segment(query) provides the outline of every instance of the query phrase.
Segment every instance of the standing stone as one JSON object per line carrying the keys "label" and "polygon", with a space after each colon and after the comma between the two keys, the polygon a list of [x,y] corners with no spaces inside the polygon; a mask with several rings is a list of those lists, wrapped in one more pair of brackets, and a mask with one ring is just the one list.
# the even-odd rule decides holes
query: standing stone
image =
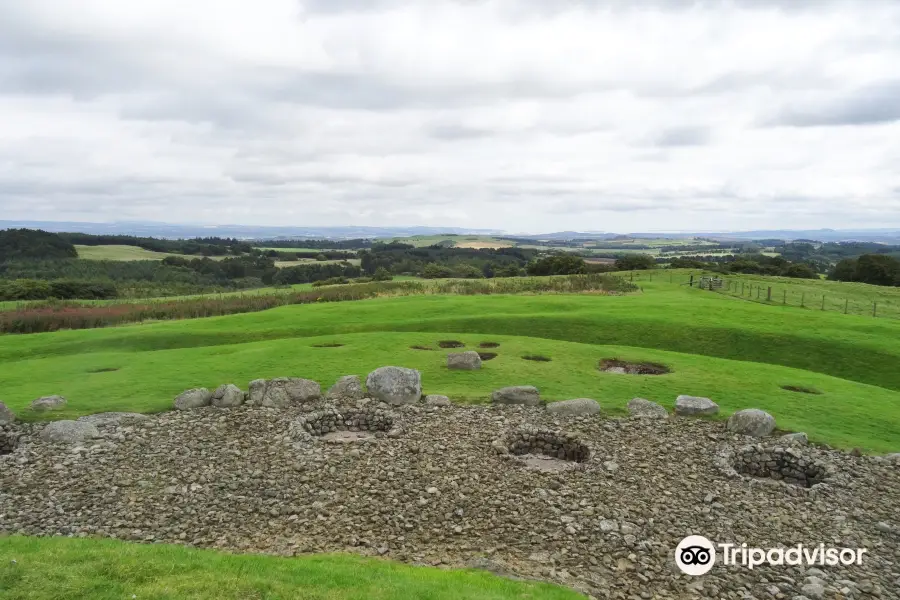
{"label": "standing stone", "polygon": [[14,413],[2,402],[0,402],[0,427],[10,424],[14,422],[16,418]]}
{"label": "standing stone", "polygon": [[598,414],[601,410],[601,406],[596,400],[584,398],[575,399],[549,403],[547,406],[547,411],[554,414],[569,416],[581,416]]}
{"label": "standing stone", "polygon": [[267,385],[267,381],[264,379],[255,379],[249,383],[249,388],[247,405],[258,406],[262,405]]}
{"label": "standing stone", "polygon": [[416,370],[401,367],[387,366],[376,369],[367,376],[366,385],[369,395],[373,398],[393,405],[412,404],[417,403],[421,398],[422,389],[421,384],[421,373]]}
{"label": "standing stone", "polygon": [[659,404],[642,398],[634,398],[628,403],[627,407],[630,415],[635,418],[652,419],[667,419],[670,415],[665,408]]}
{"label": "standing stone", "polygon": [[359,375],[349,375],[339,378],[337,381],[329,390],[327,395],[328,399],[335,400],[358,400],[364,398],[364,393]]}
{"label": "standing stone", "polygon": [[281,377],[272,379],[267,382],[261,405],[266,407],[285,408],[294,405],[317,401],[321,398],[321,388],[318,382],[306,379]]}
{"label": "standing stone", "polygon": [[447,365],[448,369],[461,370],[477,370],[482,368],[482,361],[478,352],[472,351],[457,353],[451,353],[447,354]]}
{"label": "standing stone", "polygon": [[177,410],[187,410],[207,406],[211,403],[212,394],[207,388],[195,388],[183,392],[174,399],[174,408]]}
{"label": "standing stone", "polygon": [[443,395],[427,395],[424,399],[424,403],[426,406],[445,407],[453,405],[450,400],[447,396]]}
{"label": "standing stone", "polygon": [[33,401],[30,406],[33,411],[48,411],[61,410],[65,408],[67,404],[67,400],[62,396],[56,395],[52,395],[39,398]]}
{"label": "standing stone", "polygon": [[98,430],[92,423],[81,421],[62,420],[49,423],[40,433],[40,438],[45,441],[53,443],[77,443],[101,436]]}
{"label": "standing stone", "polygon": [[491,398],[492,403],[499,404],[518,404],[530,406],[536,406],[541,404],[541,401],[538,389],[533,386],[510,386],[494,391]]}
{"label": "standing stone", "polygon": [[719,406],[708,398],[683,395],[679,395],[676,400],[675,407],[675,414],[682,416],[713,415],[719,413]]}
{"label": "standing stone", "polygon": [[233,384],[223,384],[216,389],[212,396],[211,405],[222,408],[239,406],[243,404],[245,396],[242,390]]}
{"label": "standing stone", "polygon": [[764,437],[770,435],[774,429],[776,424],[774,417],[764,411],[757,409],[745,409],[734,413],[730,416],[727,422],[727,430],[739,434],[747,435],[755,437]]}

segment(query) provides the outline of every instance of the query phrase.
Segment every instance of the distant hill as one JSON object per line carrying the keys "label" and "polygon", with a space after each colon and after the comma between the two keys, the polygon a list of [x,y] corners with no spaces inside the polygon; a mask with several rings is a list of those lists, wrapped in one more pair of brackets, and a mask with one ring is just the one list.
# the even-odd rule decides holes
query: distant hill
{"label": "distant hill", "polygon": [[103,223],[36,221],[0,221],[0,229],[26,228],[39,229],[50,232],[71,232],[112,235],[129,235],[170,239],[177,239],[215,236],[224,238],[253,239],[333,239],[388,238],[443,234],[480,235],[490,235],[502,233],[498,230],[443,227],[368,227],[364,226],[314,227],[232,225],[211,226],[170,224],[151,222],[123,222]]}

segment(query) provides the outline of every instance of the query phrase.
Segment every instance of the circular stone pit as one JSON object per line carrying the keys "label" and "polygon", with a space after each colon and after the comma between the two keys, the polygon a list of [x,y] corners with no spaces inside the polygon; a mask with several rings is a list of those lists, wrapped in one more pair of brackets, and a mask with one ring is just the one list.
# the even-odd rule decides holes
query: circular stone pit
{"label": "circular stone pit", "polygon": [[531,428],[524,428],[509,433],[502,442],[502,447],[506,448],[510,454],[520,457],[527,466],[544,471],[556,471],[572,469],[577,463],[584,463],[590,459],[590,450],[576,435],[547,429]]}
{"label": "circular stone pit", "polygon": [[383,432],[391,430],[394,424],[394,417],[387,412],[376,408],[350,409],[343,411],[330,407],[321,410],[312,412],[298,419],[298,424],[309,434],[334,443],[343,443],[369,440],[375,437],[376,432]]}
{"label": "circular stone pit", "polygon": [[746,446],[735,453],[734,468],[739,474],[761,479],[771,479],[805,488],[810,488],[827,480],[830,474],[828,467],[820,461],[816,460],[793,448],[763,448],[756,446]]}
{"label": "circular stone pit", "polygon": [[643,362],[639,363],[622,361],[618,359],[602,359],[599,364],[599,369],[604,372],[619,374],[642,375],[661,375],[671,373],[671,369],[664,365],[656,363]]}
{"label": "circular stone pit", "polygon": [[465,344],[456,340],[443,340],[438,342],[438,346],[441,348],[461,348],[465,347]]}
{"label": "circular stone pit", "polygon": [[800,393],[820,395],[822,392],[814,388],[802,386],[788,385],[782,385],[781,389],[788,391]]}
{"label": "circular stone pit", "polygon": [[522,359],[531,361],[542,362],[549,362],[553,359],[542,355],[523,355]]}
{"label": "circular stone pit", "polygon": [[500,346],[500,343],[496,342],[492,342],[488,341],[489,342],[481,342],[479,345],[480,348],[496,348]]}
{"label": "circular stone pit", "polygon": [[487,361],[497,357],[498,355],[497,353],[491,352],[478,352],[479,356],[480,357],[482,361]]}

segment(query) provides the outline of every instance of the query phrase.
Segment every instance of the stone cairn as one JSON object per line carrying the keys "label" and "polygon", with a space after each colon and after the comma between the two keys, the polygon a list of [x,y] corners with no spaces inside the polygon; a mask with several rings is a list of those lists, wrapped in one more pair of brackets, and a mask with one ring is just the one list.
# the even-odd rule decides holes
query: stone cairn
{"label": "stone cairn", "polygon": [[540,454],[554,458],[577,462],[586,462],[590,457],[590,449],[573,434],[543,429],[527,428],[511,432],[506,438],[504,444],[510,453],[514,455],[535,454]]}

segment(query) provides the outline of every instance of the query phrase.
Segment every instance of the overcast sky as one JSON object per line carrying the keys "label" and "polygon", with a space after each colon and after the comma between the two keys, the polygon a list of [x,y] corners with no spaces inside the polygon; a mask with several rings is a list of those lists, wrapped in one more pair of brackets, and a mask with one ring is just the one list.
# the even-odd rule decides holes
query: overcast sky
{"label": "overcast sky", "polygon": [[696,2],[673,0],[499,0],[307,0],[0,0],[0,219],[107,221],[119,220],[296,225],[421,225],[479,227],[528,232],[570,229],[607,231],[900,226],[900,2],[875,0],[743,0]]}

